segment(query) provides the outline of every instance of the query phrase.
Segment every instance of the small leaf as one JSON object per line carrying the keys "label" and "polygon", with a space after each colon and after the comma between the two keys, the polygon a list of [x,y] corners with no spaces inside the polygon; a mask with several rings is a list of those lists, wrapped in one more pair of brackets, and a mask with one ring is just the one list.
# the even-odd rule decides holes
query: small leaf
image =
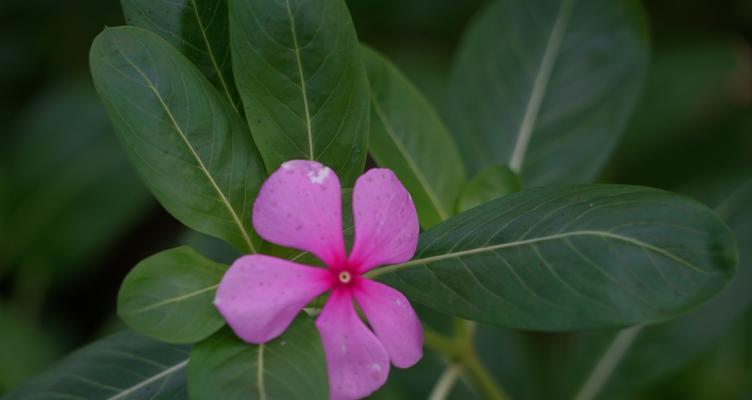
{"label": "small leaf", "polygon": [[454,217],[422,234],[415,259],[403,264],[381,268],[369,274],[400,290],[410,299],[445,313],[507,327],[546,330],[568,330],[615,327],[658,322],[675,316],[701,304],[722,289],[736,271],[736,249],[733,235],[711,210],[692,200],[659,190],[618,185],[585,186],[540,188],[508,195]]}
{"label": "small leaf", "polygon": [[234,84],[230,56],[228,9],[227,0],[121,0],[124,15],[128,24],[146,29],[158,34],[185,55],[214,85],[228,100],[237,111],[241,106]]}
{"label": "small leaf", "polygon": [[501,0],[492,3],[472,22],[461,43],[450,81],[450,114],[448,120],[470,174],[474,175],[489,165],[503,164],[520,174],[524,187],[568,183],[587,183],[595,177],[614,147],[632,109],[645,77],[648,61],[644,15],[638,3],[633,1],[563,0]]}
{"label": "small leaf", "polygon": [[458,212],[463,212],[487,202],[521,190],[521,185],[518,177],[512,170],[505,166],[491,166],[484,169],[469,181],[463,190],[457,205]]}
{"label": "small leaf", "polygon": [[225,328],[206,340],[195,346],[191,353],[191,361],[189,367],[189,388],[192,399],[197,400],[221,399],[225,400],[278,399],[324,400],[328,398],[326,362],[318,333],[310,317],[301,314],[292,324],[281,337],[263,345],[254,345],[246,343],[237,338],[229,328]]}
{"label": "small leaf", "polygon": [[186,391],[186,367],[188,363],[188,348],[156,342],[127,331],[106,338],[89,345],[68,356],[45,373],[29,381],[17,389],[4,396],[2,400],[17,400],[26,399],[47,400],[70,399],[105,400],[143,400],[156,399],[183,400],[188,398]]}
{"label": "small leaf", "polygon": [[213,305],[215,291],[227,267],[207,259],[189,247],[178,247],[154,255],[140,262],[128,275],[121,286],[118,298],[118,315],[133,329],[142,334],[164,342],[177,343],[191,343],[199,341],[211,335],[224,325],[224,321]]}
{"label": "small leaf", "polygon": [[244,104],[248,123],[269,171],[276,170],[284,162],[291,159],[304,159],[317,160],[335,170],[344,186],[351,186],[365,164],[369,117],[368,85],[360,54],[360,47],[344,0],[306,0],[298,1],[230,0],[230,33],[236,82]]}
{"label": "small leaf", "polygon": [[371,87],[371,125],[369,141],[369,151],[379,165],[393,170],[412,195],[423,227],[428,228],[446,219],[453,214],[454,204],[465,181],[465,172],[457,148],[442,121],[425,98],[397,68],[373,50],[362,48]]}
{"label": "small leaf", "polygon": [[252,203],[265,174],[249,133],[238,116],[224,99],[186,58],[157,35],[139,28],[122,27],[107,29],[96,38],[91,49],[91,68],[95,84],[131,161],[147,185],[162,204],[172,215],[191,228],[227,241],[242,252],[255,252],[250,221]]}

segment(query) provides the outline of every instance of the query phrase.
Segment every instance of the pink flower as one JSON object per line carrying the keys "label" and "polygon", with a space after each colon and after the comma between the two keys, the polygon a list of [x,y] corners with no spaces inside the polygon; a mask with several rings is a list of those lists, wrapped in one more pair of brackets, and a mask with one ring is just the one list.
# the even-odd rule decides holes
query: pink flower
{"label": "pink flower", "polygon": [[[405,262],[412,258],[416,249],[419,227],[415,207],[409,194],[391,170],[371,169],[357,180],[353,193],[355,236],[351,253],[347,257],[342,230],[340,182],[333,171],[317,162],[295,160],[287,162],[270,176],[261,189],[253,209],[253,226],[260,236],[273,243],[310,252],[322,260],[329,268],[323,269],[263,255],[249,255],[237,259],[224,276],[217,291],[215,304],[231,328],[243,341],[259,344],[272,340],[282,333],[306,304],[330,289],[331,294],[316,321],[326,355],[331,399],[353,399],[365,397],[383,385],[387,378],[390,362],[401,369],[411,366],[421,358],[423,337],[420,322],[407,299],[398,291],[362,276],[368,271],[381,265]],[[372,329],[368,328],[359,317],[353,305],[353,299],[360,306]]]}

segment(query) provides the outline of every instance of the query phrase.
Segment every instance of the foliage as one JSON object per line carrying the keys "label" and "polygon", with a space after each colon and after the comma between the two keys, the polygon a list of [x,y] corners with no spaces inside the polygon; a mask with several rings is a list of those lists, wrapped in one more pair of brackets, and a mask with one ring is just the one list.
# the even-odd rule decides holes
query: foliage
{"label": "foliage", "polygon": [[[350,11],[359,7],[341,0],[120,0],[128,26],[106,28],[91,44],[89,61],[93,83],[117,135],[109,134],[103,112],[80,83],[55,89],[19,121],[13,151],[4,150],[0,172],[0,275],[12,276],[23,293],[39,294],[39,275],[57,283],[62,270],[79,270],[142,216],[150,201],[114,143],[115,136],[141,181],[168,213],[190,230],[186,245],[163,250],[138,262],[123,281],[117,299],[117,314],[130,329],[104,338],[68,356],[46,372],[7,393],[3,399],[42,398],[195,399],[325,399],[328,392],[324,354],[310,315],[303,312],[284,335],[264,345],[250,345],[235,337],[213,305],[214,292],[229,262],[240,253],[270,253],[296,259],[312,257],[266,244],[253,232],[250,213],[262,181],[288,159],[311,159],[332,167],[348,188],[369,164],[392,169],[413,196],[422,229],[418,250],[413,260],[373,271],[368,275],[401,291],[415,305],[425,327],[426,358],[411,370],[395,372],[377,398],[615,398],[650,394],[651,386],[698,360],[727,334],[740,338],[749,329],[752,172],[747,168],[678,174],[686,185],[646,173],[642,180],[629,173],[642,168],[664,170],[660,161],[687,130],[698,129],[698,113],[709,112],[705,125],[749,132],[749,99],[715,84],[720,80],[749,82],[749,71],[733,40],[714,38],[691,48],[651,48],[646,12],[637,1],[557,0],[495,0],[480,8],[463,32],[453,59],[433,78],[417,75],[408,60],[361,44]],[[2,306],[3,346],[36,342],[17,375],[0,381],[0,388],[10,388],[61,351],[14,308]],[[352,233],[350,203],[344,203],[345,232]],[[622,183],[651,183],[679,193]],[[750,142],[738,139],[742,161]],[[446,97],[437,96],[436,80],[446,87]],[[60,201],[44,207],[52,192]],[[0,369],[14,362],[1,356]],[[697,152],[708,142],[696,139]],[[687,77],[671,79],[680,69]]]}

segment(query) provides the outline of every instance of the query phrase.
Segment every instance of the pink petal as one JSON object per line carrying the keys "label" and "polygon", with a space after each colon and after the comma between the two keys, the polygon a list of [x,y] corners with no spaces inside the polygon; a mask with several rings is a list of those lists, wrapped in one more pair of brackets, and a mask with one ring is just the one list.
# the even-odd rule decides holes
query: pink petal
{"label": "pink petal", "polygon": [[304,250],[313,253],[328,265],[338,265],[343,263],[346,256],[342,228],[341,205],[341,187],[335,172],[315,161],[295,160],[285,163],[269,177],[262,187],[253,208],[253,225],[258,234],[266,240],[282,246]]}
{"label": "pink petal", "polygon": [[330,386],[330,398],[338,400],[363,398],[372,393],[386,382],[389,370],[389,358],[383,346],[379,341],[360,319],[355,311],[350,294],[345,290],[336,290],[332,294],[316,321],[322,340],[326,355]]}
{"label": "pink petal", "polygon": [[214,302],[219,311],[238,337],[249,343],[264,343],[280,335],[289,325],[302,308],[310,301],[331,287],[332,281],[332,274],[325,269],[307,266],[276,258],[262,255],[249,255],[237,259],[225,274],[218,287]]}
{"label": "pink petal", "polygon": [[362,273],[381,265],[405,262],[412,258],[416,249],[419,231],[418,217],[412,199],[407,191],[390,169],[371,169],[359,178],[355,185],[353,195],[353,206],[355,230],[355,242],[349,260],[350,264],[356,267]]}
{"label": "pink petal", "polygon": [[367,318],[370,325],[386,350],[392,362],[396,367],[405,368],[412,366],[422,358],[423,332],[420,321],[407,299],[398,291],[386,285],[366,279],[361,279],[353,292],[354,297]]}

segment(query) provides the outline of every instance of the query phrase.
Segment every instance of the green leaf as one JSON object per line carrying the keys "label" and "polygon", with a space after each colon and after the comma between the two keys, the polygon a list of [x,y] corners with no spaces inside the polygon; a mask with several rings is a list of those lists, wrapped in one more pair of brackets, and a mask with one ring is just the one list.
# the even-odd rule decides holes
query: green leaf
{"label": "green leaf", "polygon": [[458,151],[442,121],[425,98],[397,68],[376,52],[367,48],[362,48],[371,88],[371,125],[369,143],[369,152],[379,165],[394,170],[414,199],[422,226],[428,228],[446,219],[453,214],[454,205],[465,180],[465,172]]}
{"label": "green leaf", "polygon": [[368,85],[360,54],[360,47],[344,0],[288,0],[271,2],[260,0],[230,0],[230,33],[236,82],[244,104],[247,120],[268,170],[274,171],[284,162],[291,159],[304,159],[317,160],[334,169],[345,187],[351,187],[355,179],[362,171],[365,163],[369,118],[369,98]]}
{"label": "green leaf", "polygon": [[469,181],[462,192],[457,205],[458,212],[463,212],[487,202],[521,190],[521,185],[518,177],[512,170],[505,166],[491,166],[484,169]]}
{"label": "green leaf", "polygon": [[188,348],[156,342],[126,331],[95,342],[70,355],[43,374],[35,378],[3,397],[3,400],[30,399],[43,400],[66,399],[109,400],[145,400],[149,399],[172,400],[183,400],[188,398],[185,388],[186,370],[188,363]]}
{"label": "green leaf", "polygon": [[84,273],[130,229],[141,221],[152,206],[151,197],[128,163],[108,123],[106,114],[90,83],[75,80],[56,82],[34,99],[4,136],[0,152],[3,175],[0,215],[0,273],[12,268],[29,274],[35,283],[64,285]]}
{"label": "green leaf", "polygon": [[[664,324],[644,328],[627,344],[623,352],[616,355],[610,354],[606,351],[618,344],[618,334],[604,333],[580,334],[576,339],[570,359],[573,365],[582,367],[578,377],[576,371],[568,381],[578,385],[569,391],[588,394],[581,398],[608,398],[619,393],[633,393],[638,389],[667,375],[700,356],[721,339],[752,306],[752,175],[747,175],[715,176],[695,182],[691,191],[700,193],[706,204],[713,207],[721,217],[725,219],[737,237],[740,251],[740,264],[739,273],[722,293],[691,314]],[[595,374],[604,359],[615,364],[609,374]],[[575,370],[570,366],[569,371]]]}
{"label": "green leaf", "polygon": [[213,305],[214,294],[227,267],[207,259],[189,247],[179,247],[158,253],[140,262],[128,275],[121,286],[118,298],[118,315],[133,329],[142,334],[164,342],[177,343],[191,343],[199,341],[211,335],[224,325],[224,321]]}
{"label": "green leaf", "polygon": [[228,100],[236,111],[242,107],[234,85],[230,55],[228,9],[227,0],[121,0],[124,15],[128,24],[146,29],[158,34],[180,51],[201,70],[204,74]]}
{"label": "green leaf", "polygon": [[200,72],[179,52],[153,33],[134,27],[108,28],[96,38],[91,49],[91,68],[95,84],[131,161],[147,185],[169,213],[194,230],[224,239],[243,252],[254,252],[250,216],[253,201],[265,174],[251,137],[240,118]]}
{"label": "green leaf", "polygon": [[736,249],[733,235],[711,210],[692,200],[659,190],[618,185],[585,186],[540,188],[508,195],[454,217],[421,235],[415,259],[403,264],[381,268],[369,274],[400,290],[410,299],[445,313],[507,327],[546,330],[571,330],[614,327],[657,322],[670,318],[699,305],[722,289],[736,270]]}
{"label": "green leaf", "polygon": [[191,353],[191,361],[189,367],[189,388],[193,400],[213,399],[233,400],[268,399],[299,399],[312,400],[328,398],[328,380],[324,355],[320,340],[312,319],[303,315],[298,317],[282,336],[264,345],[254,345],[246,343],[237,338],[228,327],[208,339],[195,346]]}
{"label": "green leaf", "polygon": [[644,15],[636,1],[560,0],[499,0],[487,7],[471,24],[462,40],[450,81],[450,109],[449,122],[471,176],[490,165],[503,164],[518,172],[525,187],[567,183],[585,183],[594,179],[616,143],[635,102],[645,77],[648,60]]}

